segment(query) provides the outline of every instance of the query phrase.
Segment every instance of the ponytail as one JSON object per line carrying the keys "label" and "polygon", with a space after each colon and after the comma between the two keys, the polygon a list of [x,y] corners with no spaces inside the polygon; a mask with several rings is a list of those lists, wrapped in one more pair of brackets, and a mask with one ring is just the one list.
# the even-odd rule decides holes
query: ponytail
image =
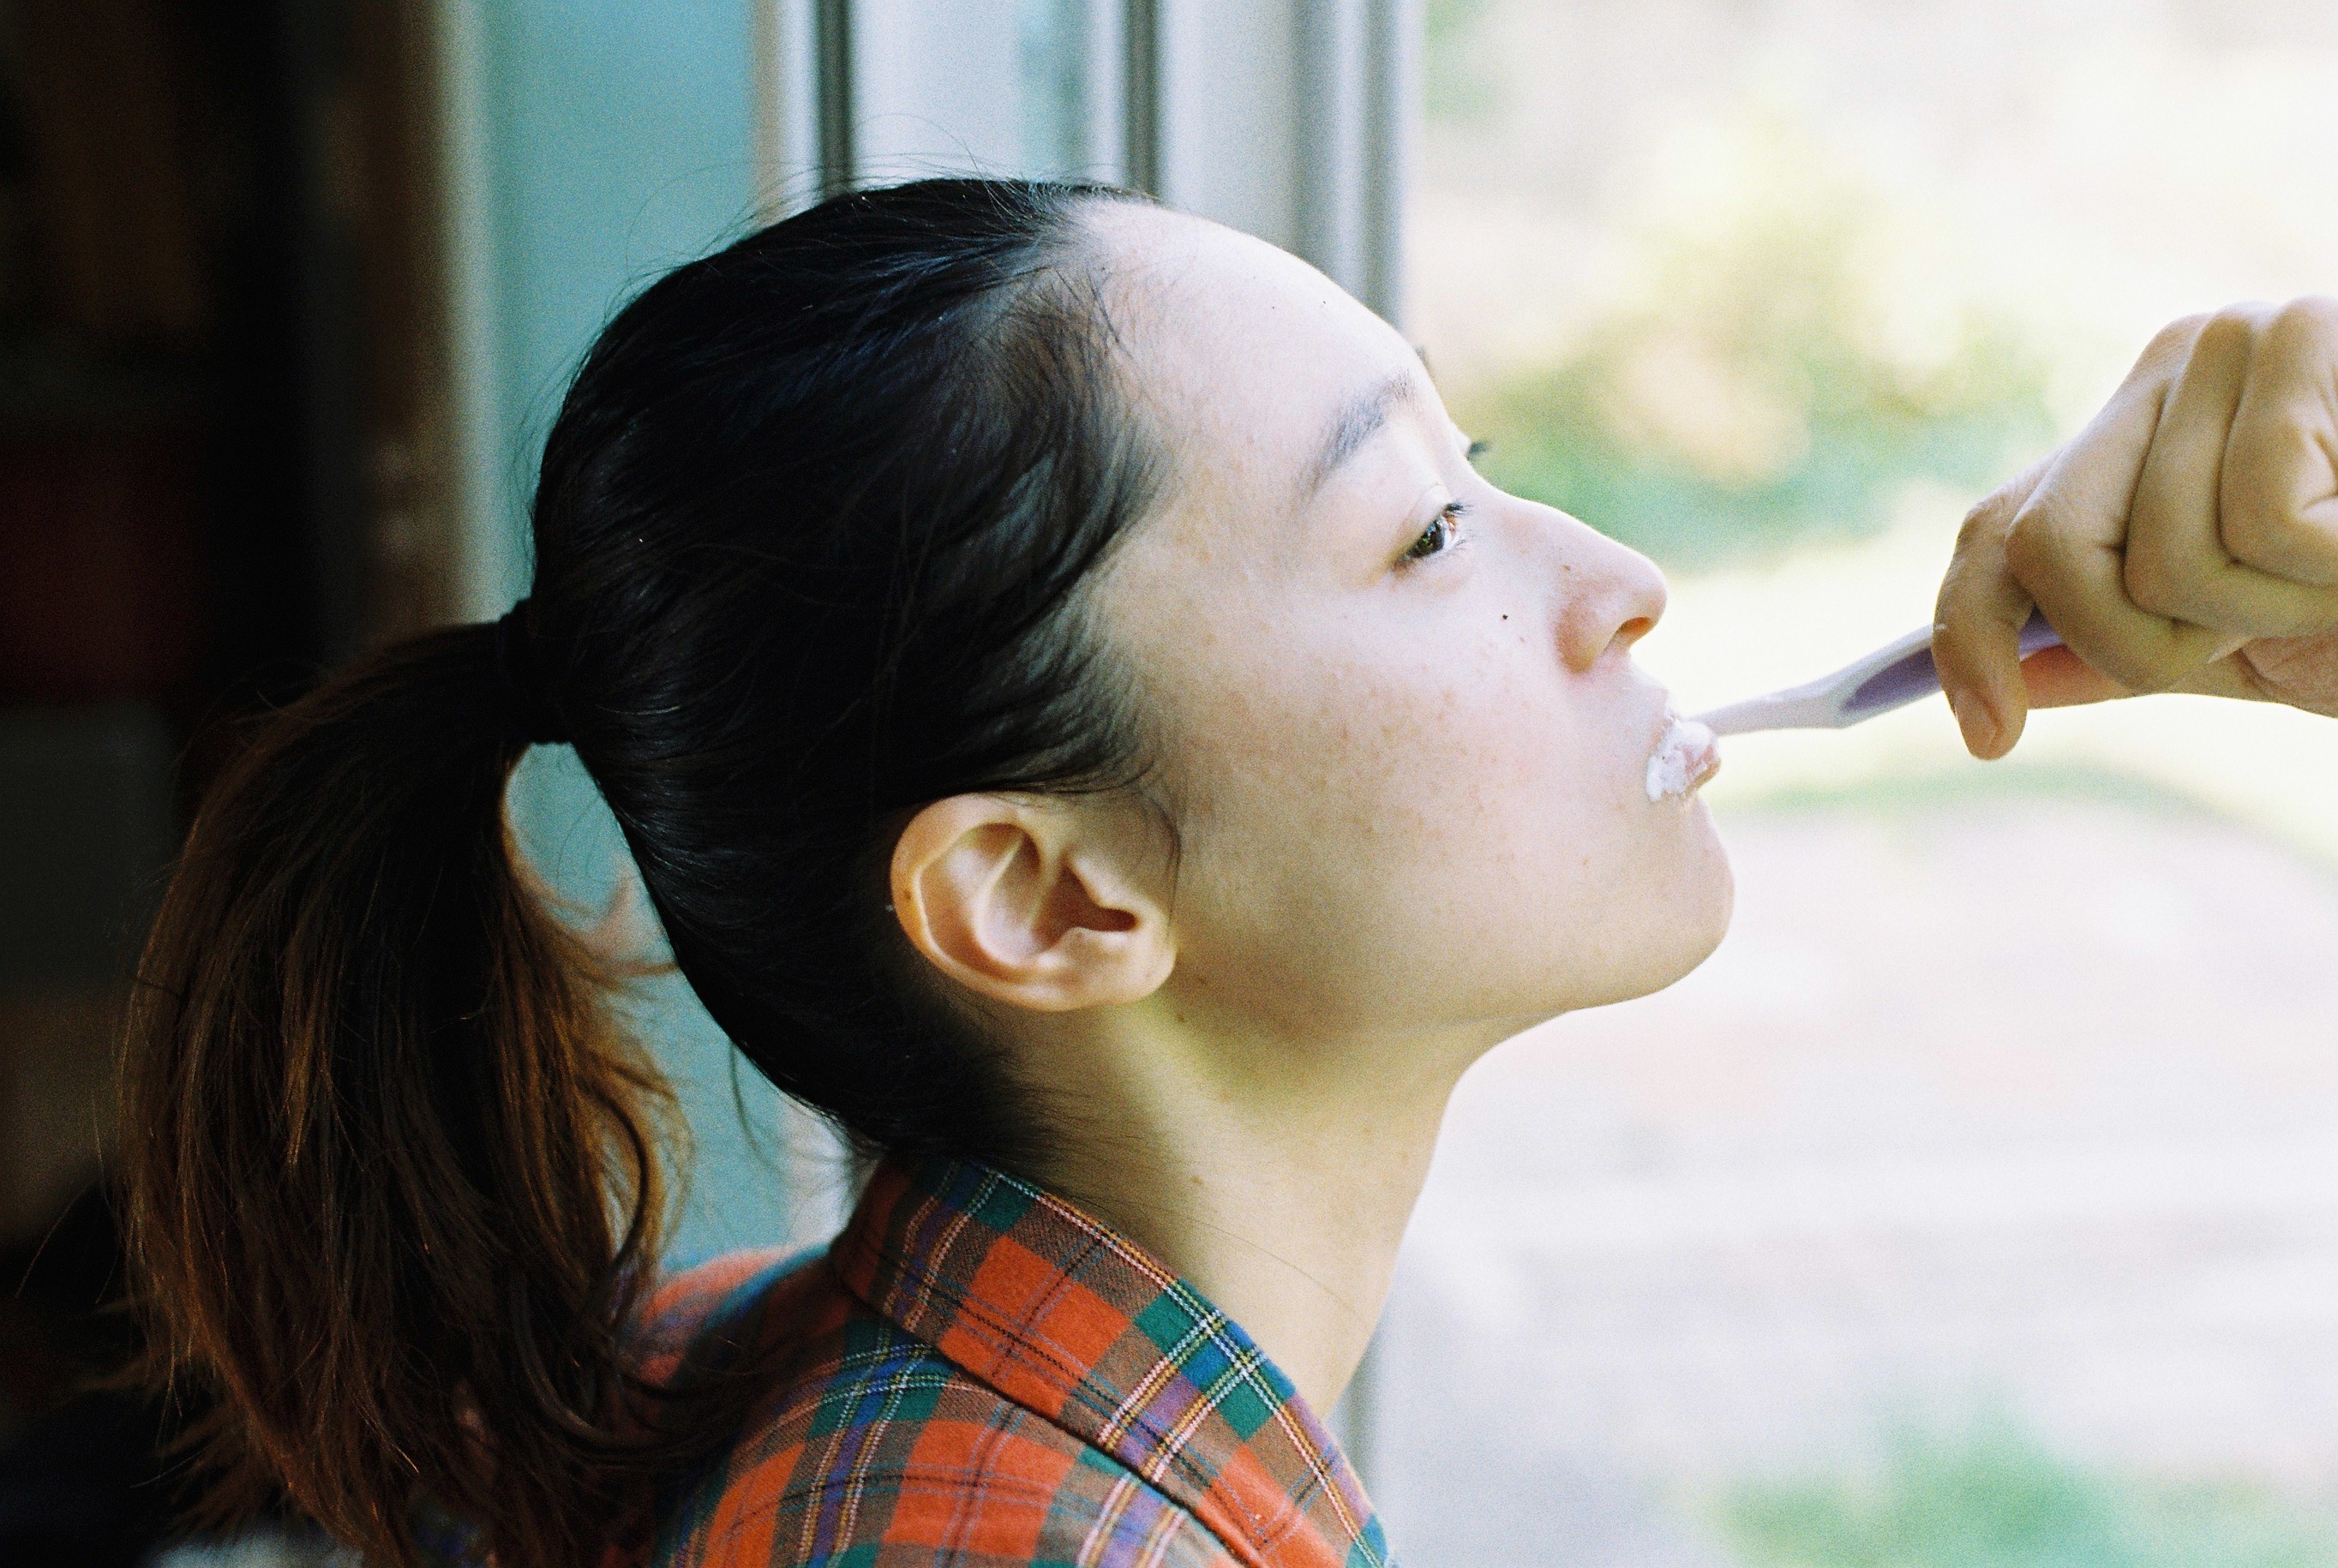
{"label": "ponytail", "polygon": [[[442,632],[387,651],[268,722],[201,810],[150,946],[127,1057],[125,1171],[138,1279],[153,1324],[153,1367],[211,1403],[197,1438],[221,1481],[213,1518],[289,1496],[369,1557],[412,1563],[418,1524],[446,1516],[505,1568],[581,1568],[632,1526],[661,1478],[725,1444],[784,1344],[772,1342],[653,1395],[628,1362],[664,1198],[655,1151],[671,1100],[601,1005],[615,977],[522,883],[500,803],[526,738],[567,733],[616,818],[683,975],[750,1063],[868,1147],[1027,1166],[1046,1145],[1046,1118],[988,1039],[913,974],[886,899],[882,863],[905,813],[956,793],[1134,788],[1150,767],[1124,675],[1084,610],[1086,586],[1168,490],[1172,456],[1129,393],[1113,248],[1090,218],[1138,198],[1096,186],[941,179],[843,194],[665,274],[621,309],[588,353],[547,436],[532,514],[532,606],[524,620]],[[529,677],[546,653],[563,701],[547,705]]]}
{"label": "ponytail", "polygon": [[152,1323],[152,1371],[210,1404],[189,1440],[215,1478],[202,1516],[223,1525],[285,1496],[369,1559],[411,1564],[433,1515],[459,1522],[471,1549],[516,1568],[595,1562],[643,1468],[662,1453],[642,1435],[624,1337],[656,1259],[664,1191],[658,1150],[673,1121],[665,1083],[610,1022],[608,968],[525,882],[501,802],[530,725],[514,717],[496,629],[472,625],[387,649],[263,724],[200,808],[144,955],[124,1062],[125,1183],[138,1291]]}

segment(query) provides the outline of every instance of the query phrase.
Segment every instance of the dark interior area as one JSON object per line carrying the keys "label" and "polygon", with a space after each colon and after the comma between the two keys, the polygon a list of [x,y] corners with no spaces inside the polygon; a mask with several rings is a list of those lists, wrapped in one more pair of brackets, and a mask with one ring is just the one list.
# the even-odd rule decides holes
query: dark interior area
{"label": "dark interior area", "polygon": [[439,618],[447,578],[430,220],[426,9],[393,0],[0,0],[0,1559],[15,1568],[147,1561],[172,1506],[156,1455],[159,1416],[135,1397],[91,1388],[133,1348],[119,1311],[120,1245],[104,1188],[116,1038],[142,935],[182,826],[247,713],[286,700],[359,647]]}

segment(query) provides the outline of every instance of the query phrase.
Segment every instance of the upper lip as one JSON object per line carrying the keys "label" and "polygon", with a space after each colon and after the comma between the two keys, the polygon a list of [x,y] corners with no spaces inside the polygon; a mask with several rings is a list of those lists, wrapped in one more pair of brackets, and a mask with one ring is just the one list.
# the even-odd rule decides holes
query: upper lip
{"label": "upper lip", "polygon": [[1656,704],[1653,730],[1648,743],[1651,750],[1661,746],[1674,726],[1685,717],[1678,709],[1668,689],[1659,686],[1655,691]]}

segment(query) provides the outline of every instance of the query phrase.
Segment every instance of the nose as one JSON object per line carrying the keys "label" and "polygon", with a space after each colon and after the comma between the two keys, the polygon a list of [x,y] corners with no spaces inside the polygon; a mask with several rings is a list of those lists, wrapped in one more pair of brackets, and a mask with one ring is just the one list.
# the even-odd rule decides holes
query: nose
{"label": "nose", "polygon": [[1564,513],[1544,507],[1550,514],[1559,554],[1557,631],[1561,655],[1569,668],[1584,671],[1612,652],[1621,654],[1655,627],[1666,607],[1667,589],[1662,573],[1650,559]]}

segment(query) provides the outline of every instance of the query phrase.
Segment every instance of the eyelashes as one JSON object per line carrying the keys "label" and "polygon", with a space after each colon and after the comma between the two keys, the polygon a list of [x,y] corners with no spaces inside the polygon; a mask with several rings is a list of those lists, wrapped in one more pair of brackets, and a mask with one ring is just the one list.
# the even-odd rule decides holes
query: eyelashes
{"label": "eyelashes", "polygon": [[1461,522],[1470,510],[1465,502],[1455,500],[1448,503],[1400,558],[1402,564],[1415,564],[1455,548],[1460,541]]}
{"label": "eyelashes", "polygon": [[[1458,499],[1449,502],[1400,557],[1399,565],[1412,565],[1438,554],[1446,554],[1465,542],[1461,521],[1472,511],[1469,505]],[[1490,450],[1490,443],[1482,439],[1468,440],[1465,456],[1472,463]]]}

